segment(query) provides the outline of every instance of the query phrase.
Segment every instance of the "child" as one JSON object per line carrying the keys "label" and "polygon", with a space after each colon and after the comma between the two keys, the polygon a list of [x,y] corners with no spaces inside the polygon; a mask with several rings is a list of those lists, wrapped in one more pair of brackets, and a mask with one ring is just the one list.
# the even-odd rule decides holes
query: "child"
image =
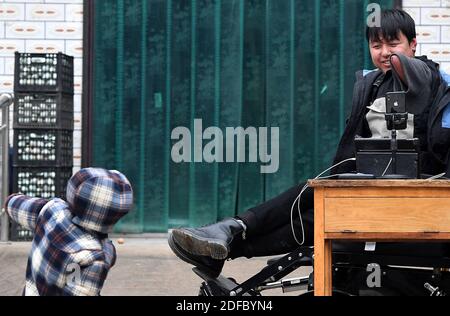
{"label": "child", "polygon": [[8,197],[5,204],[5,208],[12,220],[34,232],[31,251],[28,258],[25,289],[23,295],[28,296],[57,296],[61,295],[92,296],[99,295],[110,268],[114,265],[116,257],[115,249],[112,243],[108,238],[108,233],[112,231],[114,224],[131,210],[133,203],[133,194],[131,185],[125,176],[117,171],[94,168],[82,169],[72,176],[68,183],[66,195],[67,201],[57,198],[49,200],[34,198],[19,194],[14,194]]}

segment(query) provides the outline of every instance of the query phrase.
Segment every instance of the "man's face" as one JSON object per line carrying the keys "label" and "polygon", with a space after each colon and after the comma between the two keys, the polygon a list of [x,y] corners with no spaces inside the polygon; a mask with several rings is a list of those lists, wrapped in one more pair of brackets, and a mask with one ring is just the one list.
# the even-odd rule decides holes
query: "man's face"
{"label": "man's face", "polygon": [[380,35],[380,41],[373,41],[371,40],[369,44],[371,57],[374,65],[385,73],[390,69],[390,56],[395,53],[401,54],[410,57],[414,57],[416,49],[417,43],[416,39],[413,39],[409,44],[407,37],[401,32],[398,33],[398,39],[394,39],[390,41],[385,40]]}

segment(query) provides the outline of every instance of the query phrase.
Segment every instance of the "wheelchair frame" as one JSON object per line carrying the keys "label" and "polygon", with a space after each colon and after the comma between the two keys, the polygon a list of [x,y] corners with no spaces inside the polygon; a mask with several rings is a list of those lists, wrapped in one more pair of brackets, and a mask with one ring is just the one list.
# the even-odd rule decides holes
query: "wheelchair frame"
{"label": "wheelchair frame", "polygon": [[[371,289],[366,285],[356,284],[368,279],[361,280],[361,276],[367,277],[367,266],[376,263],[382,268],[383,277],[391,274],[394,278],[414,273],[422,275],[423,281],[422,288],[414,290],[414,295],[445,296],[450,289],[450,258],[446,257],[408,256],[382,255],[369,252],[351,252],[342,251],[333,253],[333,280],[338,280],[333,288],[333,294],[349,296],[371,294],[386,295],[386,291],[377,288]],[[314,290],[314,271],[309,276],[283,279],[292,272],[301,267],[314,266],[314,247],[300,247],[285,256],[270,259],[267,266],[255,275],[240,284],[231,278],[227,278],[222,275],[215,279],[210,277],[197,268],[193,268],[194,272],[204,280],[201,285],[199,295],[204,296],[261,296],[264,290],[281,288],[284,292],[303,290],[307,292],[302,295],[312,295]],[[392,293],[387,295],[399,295]]]}

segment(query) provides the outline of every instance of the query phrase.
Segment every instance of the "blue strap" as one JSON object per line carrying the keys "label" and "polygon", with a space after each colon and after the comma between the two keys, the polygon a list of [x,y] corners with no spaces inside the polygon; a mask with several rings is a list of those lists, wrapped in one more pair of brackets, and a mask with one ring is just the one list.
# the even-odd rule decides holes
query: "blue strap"
{"label": "blue strap", "polygon": [[375,71],[377,71],[377,69],[372,69],[374,70],[363,70],[363,76],[365,77],[369,74]]}
{"label": "blue strap", "polygon": [[[445,128],[450,128],[450,104],[448,104],[444,110],[443,116],[442,119],[442,127]],[[440,72],[442,77],[447,83],[450,87],[450,75],[445,72],[441,70]]]}
{"label": "blue strap", "polygon": [[445,128],[450,128],[450,104],[448,104],[444,110],[443,116],[442,119],[442,127]]}
{"label": "blue strap", "polygon": [[442,77],[447,83],[450,87],[450,75],[445,72],[441,70],[440,72]]}

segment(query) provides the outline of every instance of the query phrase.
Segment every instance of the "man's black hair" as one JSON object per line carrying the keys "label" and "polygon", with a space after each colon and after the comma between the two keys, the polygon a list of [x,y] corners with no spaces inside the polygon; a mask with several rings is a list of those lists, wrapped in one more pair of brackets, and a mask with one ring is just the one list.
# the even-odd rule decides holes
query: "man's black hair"
{"label": "man's black hair", "polygon": [[415,22],[409,14],[402,10],[396,9],[392,9],[388,10],[383,10],[381,13],[381,27],[366,27],[366,37],[368,41],[380,42],[381,37],[387,41],[398,40],[400,31],[405,35],[409,43],[413,40],[416,36]]}

